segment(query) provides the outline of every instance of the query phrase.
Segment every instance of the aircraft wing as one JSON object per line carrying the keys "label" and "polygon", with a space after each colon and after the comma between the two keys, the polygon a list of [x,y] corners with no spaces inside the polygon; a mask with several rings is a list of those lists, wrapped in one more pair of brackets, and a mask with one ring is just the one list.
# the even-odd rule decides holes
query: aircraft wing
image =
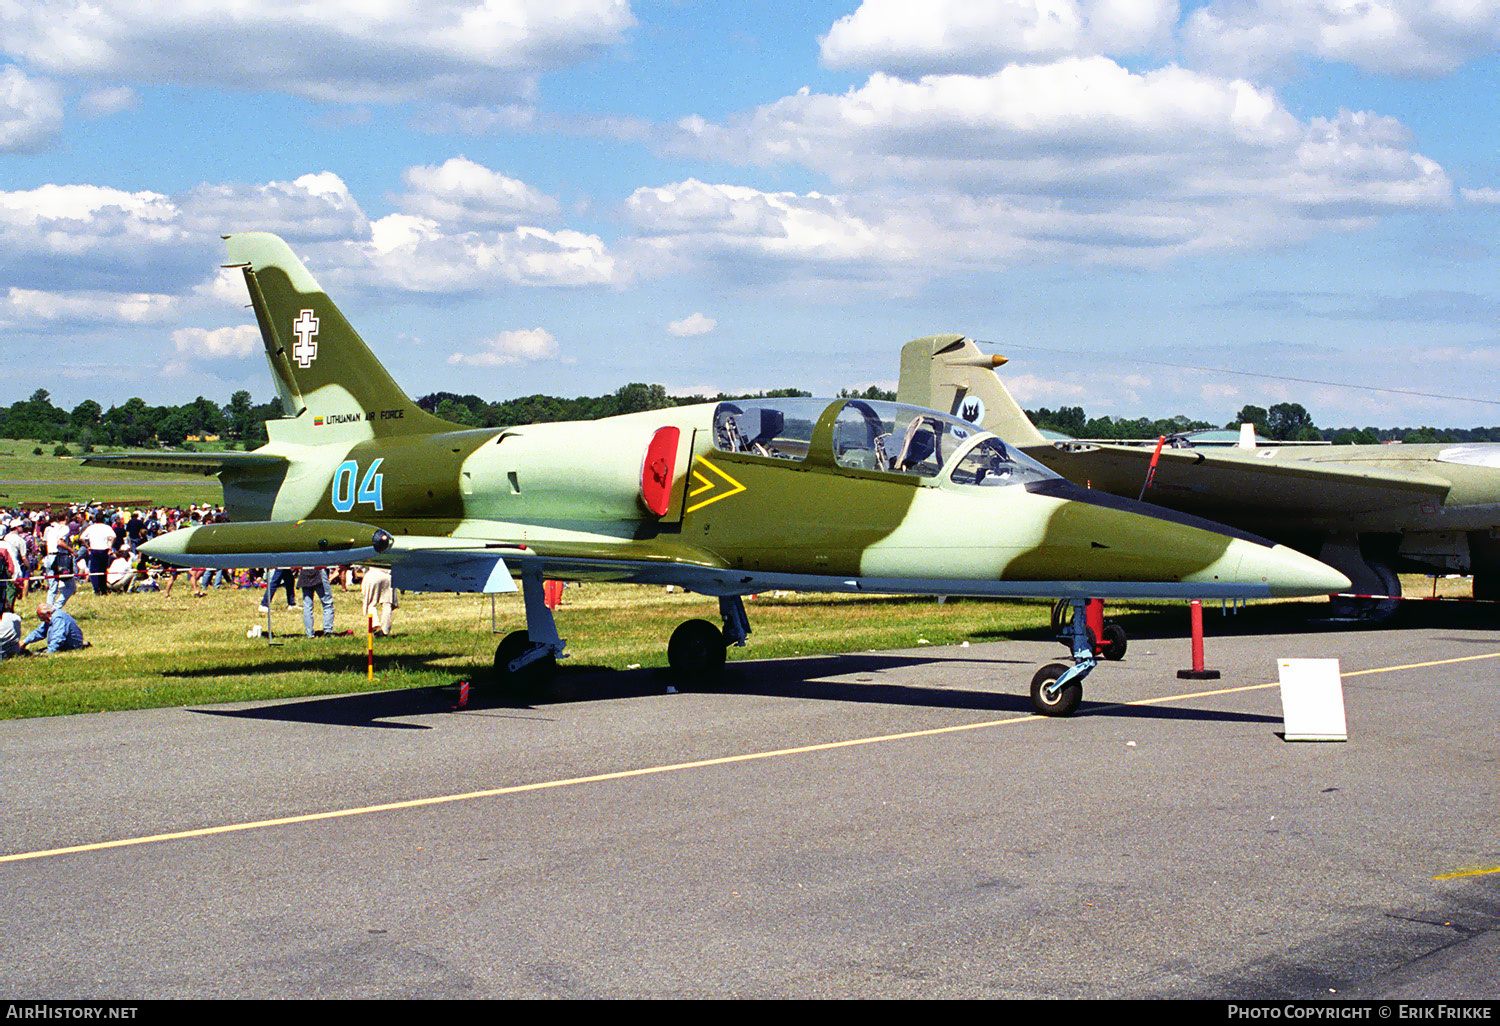
{"label": "aircraft wing", "polygon": [[[1152,485],[1144,500],[1160,502],[1170,495],[1170,506],[1207,516],[1231,512],[1239,523],[1251,518],[1270,524],[1285,519],[1303,523],[1308,516],[1346,516],[1427,502],[1441,503],[1451,488],[1449,481],[1421,469],[1394,470],[1333,459],[1337,449],[1319,447],[1317,459],[1300,458],[1287,447],[1273,450],[1163,449]],[[1110,445],[1089,446],[1070,443],[1026,446],[1024,451],[1069,479],[1130,498],[1139,495],[1153,454],[1153,449]]]}
{"label": "aircraft wing", "polygon": [[395,535],[369,524],[336,519],[203,525],[162,535],[141,547],[153,559],[177,566],[232,568],[370,564],[390,566],[395,586],[404,590],[499,593],[517,590],[510,569],[534,568],[546,577],[638,583],[673,583],[707,593],[737,593],[751,579],[703,559],[702,553],[667,549],[624,557],[618,544],[570,541],[540,543],[430,535]]}
{"label": "aircraft wing", "polygon": [[164,453],[133,452],[120,454],[89,455],[82,460],[85,465],[116,469],[155,472],[198,474],[209,477],[227,470],[258,470],[287,466],[288,460],[283,456],[228,452],[198,453],[175,452]]}

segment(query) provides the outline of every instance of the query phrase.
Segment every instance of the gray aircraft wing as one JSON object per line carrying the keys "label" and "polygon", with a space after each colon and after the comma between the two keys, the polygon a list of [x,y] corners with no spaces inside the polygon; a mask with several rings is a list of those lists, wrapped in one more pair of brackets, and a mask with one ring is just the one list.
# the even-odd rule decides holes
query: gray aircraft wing
{"label": "gray aircraft wing", "polygon": [[[1144,495],[1146,501],[1166,504],[1212,518],[1231,512],[1238,523],[1250,519],[1269,524],[1284,520],[1301,523],[1320,516],[1335,518],[1443,501],[1451,487],[1447,480],[1414,467],[1397,470],[1335,459],[1338,449],[1291,446],[1264,450],[1211,449],[1164,449],[1151,485]],[[1024,451],[1067,478],[1116,494],[1136,497],[1145,481],[1154,450],[1141,447],[1052,443],[1024,446]]]}

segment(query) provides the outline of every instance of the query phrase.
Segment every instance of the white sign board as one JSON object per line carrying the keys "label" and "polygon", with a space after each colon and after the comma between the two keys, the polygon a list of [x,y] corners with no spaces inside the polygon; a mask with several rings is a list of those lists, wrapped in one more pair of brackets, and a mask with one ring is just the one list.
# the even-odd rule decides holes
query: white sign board
{"label": "white sign board", "polygon": [[1347,741],[1347,732],[1338,659],[1288,659],[1278,659],[1283,711],[1285,740]]}

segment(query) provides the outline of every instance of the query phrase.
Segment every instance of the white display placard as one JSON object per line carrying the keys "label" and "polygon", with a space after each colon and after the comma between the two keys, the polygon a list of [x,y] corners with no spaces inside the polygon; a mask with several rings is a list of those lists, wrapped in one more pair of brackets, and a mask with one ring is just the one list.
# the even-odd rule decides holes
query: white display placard
{"label": "white display placard", "polygon": [[1338,659],[1314,658],[1286,658],[1278,660],[1283,711],[1285,740],[1347,741],[1347,730],[1340,672]]}

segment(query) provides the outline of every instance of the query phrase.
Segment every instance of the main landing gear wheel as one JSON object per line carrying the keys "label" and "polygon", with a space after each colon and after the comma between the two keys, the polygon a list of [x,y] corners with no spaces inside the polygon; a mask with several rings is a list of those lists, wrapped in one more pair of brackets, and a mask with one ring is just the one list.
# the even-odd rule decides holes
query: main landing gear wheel
{"label": "main landing gear wheel", "polygon": [[1064,664],[1054,663],[1045,666],[1038,670],[1031,681],[1031,701],[1036,712],[1041,715],[1057,717],[1071,716],[1081,703],[1082,690],[1081,684],[1074,682],[1069,683],[1053,696],[1049,696],[1045,689],[1059,679],[1070,667]]}
{"label": "main landing gear wheel", "polygon": [[1103,636],[1100,646],[1100,654],[1107,660],[1116,661],[1122,659],[1127,649],[1127,636],[1124,629],[1114,622],[1109,621],[1104,624]]}
{"label": "main landing gear wheel", "polygon": [[[1121,660],[1126,653],[1128,639],[1125,630],[1116,621],[1104,620],[1103,637],[1094,648],[1102,658],[1113,661]],[[1058,599],[1051,609],[1051,626],[1054,633],[1063,636],[1069,635],[1073,628],[1074,614],[1070,599]],[[1064,643],[1069,644],[1068,640],[1064,637]]]}
{"label": "main landing gear wheel", "polygon": [[667,652],[670,669],[680,684],[689,686],[711,684],[719,679],[725,662],[726,644],[723,632],[711,622],[701,619],[687,620],[676,628],[670,638]]}
{"label": "main landing gear wheel", "polygon": [[1374,625],[1389,620],[1399,610],[1401,603],[1401,586],[1399,577],[1389,565],[1377,560],[1370,560],[1367,567],[1378,582],[1378,593],[1388,597],[1381,598],[1330,597],[1330,612],[1332,617],[1339,619],[1358,619]]}
{"label": "main landing gear wheel", "polygon": [[498,681],[513,692],[524,694],[545,690],[554,682],[557,672],[556,656],[550,652],[539,657],[516,671],[510,671],[509,664],[531,649],[532,645],[527,630],[518,630],[507,635],[497,647],[495,657],[495,670]]}

